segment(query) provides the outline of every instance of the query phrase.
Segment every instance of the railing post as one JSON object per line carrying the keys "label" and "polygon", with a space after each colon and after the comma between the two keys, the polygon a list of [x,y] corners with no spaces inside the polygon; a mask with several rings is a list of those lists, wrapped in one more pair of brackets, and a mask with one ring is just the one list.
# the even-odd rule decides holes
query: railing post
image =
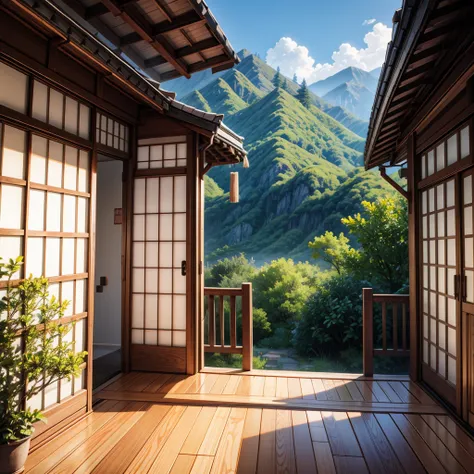
{"label": "railing post", "polygon": [[242,330],[243,362],[242,366],[243,370],[249,371],[252,370],[253,352],[253,325],[252,292],[252,283],[242,283]]}
{"label": "railing post", "polygon": [[373,292],[372,288],[363,288],[363,368],[364,376],[368,377],[372,377],[374,372],[373,365]]}

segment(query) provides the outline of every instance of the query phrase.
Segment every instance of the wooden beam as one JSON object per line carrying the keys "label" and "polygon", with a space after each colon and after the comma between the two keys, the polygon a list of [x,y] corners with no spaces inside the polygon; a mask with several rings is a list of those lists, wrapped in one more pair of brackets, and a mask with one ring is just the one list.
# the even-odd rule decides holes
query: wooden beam
{"label": "wooden beam", "polygon": [[229,57],[226,55],[219,55],[208,60],[192,64],[189,67],[189,71],[191,74],[211,67],[213,68],[221,65],[229,61]]}
{"label": "wooden beam", "polygon": [[109,12],[109,9],[102,3],[98,3],[96,4],[86,8],[85,13],[85,19],[89,20],[96,17],[101,16]]}
{"label": "wooden beam", "polygon": [[192,45],[183,47],[176,50],[176,57],[181,58],[186,56],[204,51],[220,46],[220,43],[213,37],[193,44]]}
{"label": "wooden beam", "polygon": [[[205,20],[201,18],[191,11],[178,16],[174,18],[172,24],[166,21],[151,25],[152,32],[153,36],[169,33],[179,30],[188,26],[205,23]],[[123,45],[132,44],[143,40],[141,36],[136,33],[131,33],[120,38]]]}
{"label": "wooden beam", "polygon": [[140,35],[143,40],[147,42],[162,56],[182,75],[188,78],[190,77],[187,66],[180,60],[176,58],[173,48],[164,37],[157,37],[154,33],[152,25],[148,21],[135,4],[128,4],[122,7],[117,0],[101,0],[115,16],[119,16]]}
{"label": "wooden beam", "polygon": [[405,198],[408,200],[409,199],[409,195],[407,191],[406,191],[397,183],[389,176],[386,173],[386,167],[381,166],[379,169],[381,177],[387,182],[395,189]]}
{"label": "wooden beam", "polygon": [[166,3],[161,0],[153,0],[153,2],[165,17],[169,23],[173,21],[173,14],[169,8],[166,4]]}

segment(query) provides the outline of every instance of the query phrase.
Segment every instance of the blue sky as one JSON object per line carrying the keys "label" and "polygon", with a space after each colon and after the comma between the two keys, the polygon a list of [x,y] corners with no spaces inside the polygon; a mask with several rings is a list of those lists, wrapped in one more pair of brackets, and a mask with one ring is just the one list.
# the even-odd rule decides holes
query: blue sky
{"label": "blue sky", "polygon": [[[375,25],[381,23],[391,28],[393,12],[401,6],[401,0],[300,0],[293,1],[283,0],[207,0],[208,4],[237,51],[246,48],[266,59],[268,50],[273,47],[282,38],[288,38],[281,52],[276,51],[269,63],[274,62],[273,66],[280,65],[283,73],[288,74],[299,67],[301,75],[311,75],[308,65],[309,61],[304,56],[305,65],[279,63],[283,56],[287,61],[286,50],[305,46],[308,50],[308,57],[314,60],[314,67],[318,63],[333,64],[332,53],[338,50],[341,44],[348,43],[352,48],[345,47],[350,56],[357,56],[357,50],[367,48],[364,36],[373,30]],[[380,62],[381,53],[375,58],[368,52],[362,54],[361,68],[372,69],[375,63]],[[375,34],[382,37],[386,43],[390,31],[379,26]],[[319,79],[330,74],[323,71],[313,74],[310,79]],[[357,58],[345,58],[340,61],[356,61],[357,66]],[[373,23],[364,25],[364,20],[377,20]],[[299,51],[300,56],[307,53]]]}

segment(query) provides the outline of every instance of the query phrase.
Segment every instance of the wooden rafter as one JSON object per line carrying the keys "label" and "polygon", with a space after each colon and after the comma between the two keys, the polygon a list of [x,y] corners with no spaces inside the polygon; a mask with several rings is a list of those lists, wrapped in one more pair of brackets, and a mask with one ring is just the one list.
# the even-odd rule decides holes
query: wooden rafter
{"label": "wooden rafter", "polygon": [[120,17],[139,34],[142,39],[147,42],[164,58],[182,75],[189,78],[190,74],[186,65],[180,59],[176,58],[174,50],[168,41],[162,36],[156,36],[153,31],[152,26],[140,11],[135,4],[127,4],[125,5],[119,4],[117,0],[100,0],[109,10],[113,14]]}

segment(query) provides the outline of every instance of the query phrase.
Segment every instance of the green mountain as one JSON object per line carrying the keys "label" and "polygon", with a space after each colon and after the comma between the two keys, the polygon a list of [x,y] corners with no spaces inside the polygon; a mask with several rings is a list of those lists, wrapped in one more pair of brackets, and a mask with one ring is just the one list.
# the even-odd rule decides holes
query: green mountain
{"label": "green mountain", "polygon": [[[260,264],[282,256],[302,260],[310,259],[307,243],[325,230],[340,232],[344,230],[340,221],[342,217],[358,212],[364,199],[372,200],[381,195],[392,195],[395,191],[374,172],[365,172],[362,168],[362,156],[367,128],[367,123],[348,113],[344,108],[332,106],[316,95],[311,94],[312,104],[307,110],[295,97],[299,85],[286,78],[286,91],[281,88],[275,89],[272,80],[277,72],[255,55],[242,50],[240,64],[228,71],[196,80],[200,87],[195,90],[188,90],[181,100],[202,110],[225,114],[225,123],[237,133],[245,137],[245,147],[249,154],[250,168],[221,166],[212,168],[205,178],[205,240],[206,262],[211,263],[218,258],[243,252]],[[240,202],[234,205],[229,202],[229,171],[240,171]],[[185,90],[180,81],[181,93]]]}

